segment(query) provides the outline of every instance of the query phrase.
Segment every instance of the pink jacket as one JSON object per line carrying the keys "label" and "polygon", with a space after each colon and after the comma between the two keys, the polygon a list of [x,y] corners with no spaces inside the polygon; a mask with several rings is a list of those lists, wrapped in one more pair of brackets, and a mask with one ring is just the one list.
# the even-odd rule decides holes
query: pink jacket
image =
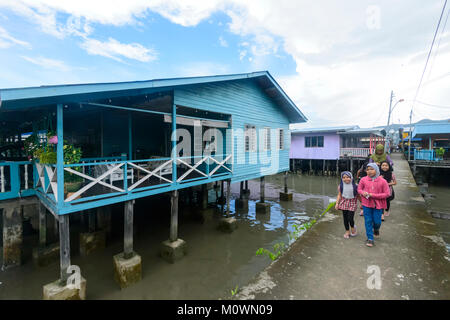
{"label": "pink jacket", "polygon": [[[358,192],[361,196],[361,201],[363,206],[372,208],[381,209],[386,209],[386,200],[390,195],[390,190],[388,184],[384,178],[380,176],[373,180],[368,176],[364,176],[360,181],[358,187]],[[363,196],[363,192],[369,192],[372,196],[367,199]]]}

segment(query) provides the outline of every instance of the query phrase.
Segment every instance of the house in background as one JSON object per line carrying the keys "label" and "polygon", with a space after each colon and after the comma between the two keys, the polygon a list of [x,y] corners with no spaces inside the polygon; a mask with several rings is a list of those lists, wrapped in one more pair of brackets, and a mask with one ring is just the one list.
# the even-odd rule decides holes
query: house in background
{"label": "house in background", "polygon": [[[420,123],[416,124],[412,133],[412,139],[420,142],[414,150],[414,160],[436,161],[449,159],[450,145],[450,120],[445,122],[434,122]],[[440,156],[437,150],[441,148],[445,151],[444,156]]]}
{"label": "house in background", "polygon": [[292,130],[291,135],[291,147],[290,154],[292,171],[302,170],[303,171],[316,172],[320,171],[325,174],[339,173],[340,169],[353,170],[355,161],[355,168],[374,151],[376,144],[384,142],[385,131],[381,129],[365,129],[358,126],[341,126],[339,127],[317,128],[309,128]]}

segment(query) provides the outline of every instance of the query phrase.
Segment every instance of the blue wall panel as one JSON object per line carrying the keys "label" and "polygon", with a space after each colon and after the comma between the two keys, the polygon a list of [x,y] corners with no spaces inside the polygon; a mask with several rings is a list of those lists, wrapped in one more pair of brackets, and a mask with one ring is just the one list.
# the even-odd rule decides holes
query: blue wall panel
{"label": "blue wall panel", "polygon": [[[174,94],[174,104],[232,115],[232,129],[239,129],[244,130],[246,124],[250,124],[256,127],[258,139],[257,152],[245,152],[243,142],[234,141],[233,151],[234,155],[233,176],[233,182],[257,178],[264,175],[272,174],[289,169],[289,155],[290,139],[289,122],[287,117],[277,104],[266,94],[260,86],[251,79],[247,79],[230,82],[211,83],[188,86],[175,89]],[[278,140],[276,132],[272,132],[271,141],[272,152],[261,151],[259,131],[265,127],[269,127],[273,129],[284,129],[284,149],[277,153],[273,151],[278,147]],[[268,157],[273,157],[269,164],[260,163]],[[242,159],[244,157],[246,164],[237,163],[238,158]]]}

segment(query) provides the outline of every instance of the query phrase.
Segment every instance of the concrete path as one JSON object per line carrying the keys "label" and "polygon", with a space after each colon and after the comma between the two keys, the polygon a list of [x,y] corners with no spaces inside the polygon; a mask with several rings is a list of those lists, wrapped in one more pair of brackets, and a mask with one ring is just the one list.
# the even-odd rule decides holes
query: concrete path
{"label": "concrete path", "polygon": [[[427,213],[424,201],[416,185],[406,160],[399,154],[393,154],[395,172],[398,183],[395,187],[396,198],[391,205],[391,214],[382,225],[380,232],[380,238],[375,240],[375,246],[371,248],[365,246],[365,237],[364,218],[355,213],[358,236],[344,240],[343,235],[345,231],[341,212],[335,211],[327,214],[290,247],[288,251],[254,279],[251,283],[241,289],[235,298],[240,299],[450,299],[450,258],[433,218]],[[373,280],[376,275],[372,268],[368,274],[368,266],[377,266],[380,272],[381,289],[369,289],[367,285],[368,279]]]}

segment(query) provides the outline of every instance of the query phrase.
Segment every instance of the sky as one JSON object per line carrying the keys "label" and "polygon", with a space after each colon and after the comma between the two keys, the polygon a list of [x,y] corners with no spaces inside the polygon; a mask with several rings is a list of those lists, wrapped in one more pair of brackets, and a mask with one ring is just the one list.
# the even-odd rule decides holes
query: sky
{"label": "sky", "polygon": [[425,118],[437,120],[450,118],[450,18],[450,2],[447,4],[416,102],[413,103],[431,44],[445,0],[398,0],[394,1],[338,0],[317,1],[291,0],[99,0],[0,0],[0,88],[23,87],[75,83],[113,82],[251,72],[268,70],[308,119],[308,123],[292,126],[297,128],[354,125],[365,127],[385,125],[387,121],[391,90],[395,93],[391,123],[409,123],[410,110],[413,106],[413,123]]}

